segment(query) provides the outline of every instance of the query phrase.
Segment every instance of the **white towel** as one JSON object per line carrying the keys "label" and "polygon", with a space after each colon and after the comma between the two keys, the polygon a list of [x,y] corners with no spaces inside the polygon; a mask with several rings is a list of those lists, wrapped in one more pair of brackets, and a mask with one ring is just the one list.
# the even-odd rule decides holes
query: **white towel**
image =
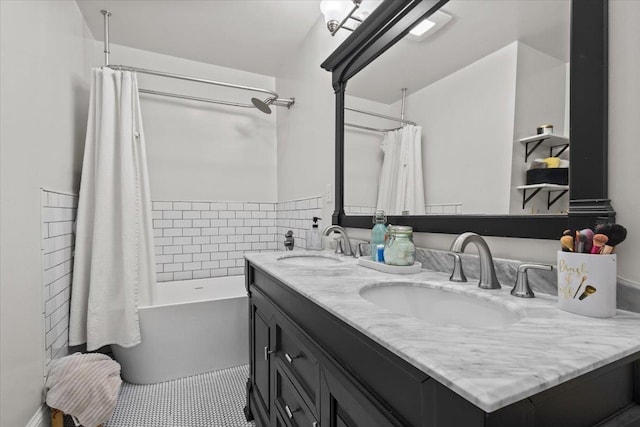
{"label": "white towel", "polygon": [[120,365],[106,355],[95,353],[86,354],[76,353],[69,356],[64,357],[55,362],[49,371],[45,385],[46,393],[46,402],[49,407],[57,409],[73,417],[76,424],[86,427],[95,427],[108,421],[115,407],[121,382],[120,373]]}

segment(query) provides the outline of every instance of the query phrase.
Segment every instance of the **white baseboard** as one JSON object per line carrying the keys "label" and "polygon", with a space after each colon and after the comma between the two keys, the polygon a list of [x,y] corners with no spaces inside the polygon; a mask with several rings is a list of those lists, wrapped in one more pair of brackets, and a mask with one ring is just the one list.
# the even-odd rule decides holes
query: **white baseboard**
{"label": "white baseboard", "polygon": [[49,411],[46,405],[42,405],[36,412],[30,420],[25,427],[50,427],[50,422]]}

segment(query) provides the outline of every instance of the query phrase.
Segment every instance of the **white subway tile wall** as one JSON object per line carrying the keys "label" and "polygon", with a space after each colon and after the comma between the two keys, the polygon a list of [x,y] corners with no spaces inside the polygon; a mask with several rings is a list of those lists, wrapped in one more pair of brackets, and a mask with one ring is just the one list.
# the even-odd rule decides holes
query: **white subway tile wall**
{"label": "white subway tile wall", "polygon": [[155,240],[156,268],[156,277],[158,282],[244,274],[244,254],[250,252],[263,252],[283,250],[284,235],[290,228],[294,233],[297,247],[306,248],[305,231],[311,227],[313,216],[320,216],[322,211],[322,197],[319,196],[277,203],[261,202],[153,201],[153,224]]}
{"label": "white subway tile wall", "polygon": [[[295,248],[306,248],[306,231],[312,227],[312,217],[321,217],[322,211],[322,195],[312,197],[288,201],[277,202],[277,210],[278,248],[282,250],[285,237],[285,233],[289,230],[293,231]],[[320,232],[324,228],[325,224],[331,224],[331,218],[319,220],[319,226]]]}
{"label": "white subway tile wall", "polygon": [[[425,214],[438,214],[453,215],[462,213],[462,203],[449,203],[447,204],[437,204],[425,205]],[[369,215],[373,216],[376,210],[375,206],[344,205],[344,210],[347,215]]]}
{"label": "white subway tile wall", "polygon": [[[293,230],[296,248],[306,248],[306,232],[311,226],[313,217],[322,215],[322,196],[275,203],[244,202],[153,201],[153,219],[157,281],[181,280],[244,274],[244,253],[283,250],[284,234],[289,230]],[[41,194],[43,316],[45,339],[45,370],[51,361],[68,354],[69,305],[71,290],[75,236],[74,223],[76,219],[78,200],[77,196],[42,189]],[[321,220],[319,227],[329,223]]]}
{"label": "white subway tile wall", "polygon": [[244,274],[244,253],[272,251],[282,249],[276,239],[277,231],[276,223],[277,215],[275,203],[247,202],[160,201],[153,201],[153,223],[155,243],[157,282],[183,280]]}
{"label": "white subway tile wall", "polygon": [[370,206],[350,205],[346,205],[344,206],[345,214],[350,215],[369,215],[373,216],[375,212],[375,206]]}
{"label": "white subway tile wall", "polygon": [[41,189],[42,261],[43,309],[45,340],[45,369],[52,360],[68,355],[69,304],[71,290],[73,255],[75,239],[73,225],[76,217],[78,198],[74,195],[60,193]]}

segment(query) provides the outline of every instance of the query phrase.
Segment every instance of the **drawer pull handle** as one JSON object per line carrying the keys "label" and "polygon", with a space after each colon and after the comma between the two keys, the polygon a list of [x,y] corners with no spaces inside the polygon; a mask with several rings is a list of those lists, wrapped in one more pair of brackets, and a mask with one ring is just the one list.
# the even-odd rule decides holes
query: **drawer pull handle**
{"label": "drawer pull handle", "polygon": [[289,419],[292,419],[293,417],[293,413],[294,413],[300,410],[298,409],[291,410],[288,405],[285,405],[285,411]]}
{"label": "drawer pull handle", "polygon": [[286,359],[288,363],[292,364],[294,360],[302,356],[299,355],[296,355],[292,356],[287,353],[285,353],[285,359]]}
{"label": "drawer pull handle", "polygon": [[318,427],[318,426],[317,422],[314,421],[312,425],[312,427]]}
{"label": "drawer pull handle", "polygon": [[265,346],[264,349],[264,360],[268,360],[269,359],[269,355],[273,353],[273,351],[269,350],[268,346]]}

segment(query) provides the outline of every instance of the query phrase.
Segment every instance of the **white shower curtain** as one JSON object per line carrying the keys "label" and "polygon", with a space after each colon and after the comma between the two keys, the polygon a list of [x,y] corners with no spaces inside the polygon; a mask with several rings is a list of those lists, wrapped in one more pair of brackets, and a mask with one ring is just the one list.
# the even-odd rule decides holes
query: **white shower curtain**
{"label": "white shower curtain", "polygon": [[91,95],[78,210],[70,318],[69,345],[87,344],[87,350],[93,350],[108,344],[117,344],[127,348],[141,342],[137,307],[153,304],[155,289],[155,273],[152,223],[148,173],[136,75],[127,71],[115,71],[105,68],[92,70]]}
{"label": "white shower curtain", "polygon": [[421,126],[407,125],[400,129],[386,133],[381,146],[384,156],[381,169],[378,189],[377,210],[384,210],[387,215],[401,215],[403,211],[407,211],[411,215],[425,215],[424,181],[422,167]]}

